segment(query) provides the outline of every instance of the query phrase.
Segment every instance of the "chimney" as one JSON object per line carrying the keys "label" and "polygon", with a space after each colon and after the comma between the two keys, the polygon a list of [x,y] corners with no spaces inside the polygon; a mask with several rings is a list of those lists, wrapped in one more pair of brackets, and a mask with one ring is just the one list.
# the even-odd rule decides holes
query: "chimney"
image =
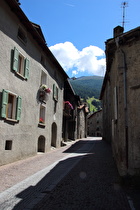
{"label": "chimney", "polygon": [[114,32],[113,37],[115,38],[119,36],[123,33],[124,29],[123,27],[119,26],[118,26],[114,28]]}

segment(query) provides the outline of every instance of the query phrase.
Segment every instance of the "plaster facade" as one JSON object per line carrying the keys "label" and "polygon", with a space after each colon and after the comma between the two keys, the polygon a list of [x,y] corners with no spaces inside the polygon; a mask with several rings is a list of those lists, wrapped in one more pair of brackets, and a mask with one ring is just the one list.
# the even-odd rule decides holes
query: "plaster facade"
{"label": "plaster facade", "polygon": [[[57,147],[61,146],[62,136],[63,100],[63,96],[64,82],[68,77],[48,48],[42,35],[40,27],[31,23],[20,8],[17,2],[13,0],[8,1],[0,0],[0,12],[1,16],[0,21],[0,71],[1,75],[0,90],[0,103],[1,107],[0,128],[0,165],[6,164],[21,159],[37,154],[37,152],[47,152],[53,146]],[[20,72],[19,74],[14,68],[14,62],[16,62],[15,52],[18,52],[22,63],[22,59],[28,63],[27,70],[28,70],[27,75],[24,75]],[[38,99],[39,89],[42,83],[52,90],[50,93],[47,93],[43,102]],[[18,97],[21,99],[21,104],[19,118],[17,118],[17,113],[10,117],[9,111],[13,113],[13,107],[10,111],[10,106],[15,107],[16,110]],[[4,89],[8,100],[6,107],[4,103]],[[39,121],[43,115],[43,122]],[[36,30],[34,26],[38,27]],[[4,111],[4,105],[5,107],[5,114]]]}

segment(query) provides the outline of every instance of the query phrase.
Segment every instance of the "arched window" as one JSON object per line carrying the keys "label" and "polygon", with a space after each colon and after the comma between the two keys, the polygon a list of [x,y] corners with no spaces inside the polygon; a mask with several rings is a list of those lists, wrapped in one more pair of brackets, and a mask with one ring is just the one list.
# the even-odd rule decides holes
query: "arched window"
{"label": "arched window", "polygon": [[51,142],[51,146],[56,147],[57,135],[57,127],[56,123],[53,123],[52,126],[52,132],[51,136],[52,134]]}
{"label": "arched window", "polygon": [[39,135],[38,142],[38,150],[36,151],[41,152],[45,152],[45,137],[41,135],[40,137]]}

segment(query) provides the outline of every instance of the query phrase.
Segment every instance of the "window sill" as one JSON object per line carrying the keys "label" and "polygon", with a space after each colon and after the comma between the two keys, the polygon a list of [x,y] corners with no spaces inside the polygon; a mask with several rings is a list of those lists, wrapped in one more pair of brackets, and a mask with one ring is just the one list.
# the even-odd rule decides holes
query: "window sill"
{"label": "window sill", "polygon": [[16,72],[17,75],[23,79],[26,80],[26,79],[23,75],[18,72]]}
{"label": "window sill", "polygon": [[47,125],[43,123],[38,123],[38,127],[45,127]]}
{"label": "window sill", "polygon": [[7,118],[5,118],[5,120],[13,122],[16,122],[14,123],[18,122],[18,120]]}

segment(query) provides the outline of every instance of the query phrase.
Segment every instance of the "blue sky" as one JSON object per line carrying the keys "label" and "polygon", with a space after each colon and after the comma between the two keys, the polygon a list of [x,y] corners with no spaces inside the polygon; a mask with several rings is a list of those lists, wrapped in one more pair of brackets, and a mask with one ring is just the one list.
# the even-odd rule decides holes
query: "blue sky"
{"label": "blue sky", "polygon": [[[40,25],[42,29],[44,35],[48,46],[68,75],[70,77],[74,76],[77,77],[81,76],[98,75],[103,76],[105,72],[105,56],[104,52],[105,48],[105,41],[108,39],[113,37],[113,28],[119,25],[123,26],[122,25],[122,21],[123,11],[121,4],[125,1],[119,0],[20,0],[21,8],[27,16],[29,20]],[[140,0],[127,0],[128,5],[125,10],[125,32],[139,26],[140,14]]]}

